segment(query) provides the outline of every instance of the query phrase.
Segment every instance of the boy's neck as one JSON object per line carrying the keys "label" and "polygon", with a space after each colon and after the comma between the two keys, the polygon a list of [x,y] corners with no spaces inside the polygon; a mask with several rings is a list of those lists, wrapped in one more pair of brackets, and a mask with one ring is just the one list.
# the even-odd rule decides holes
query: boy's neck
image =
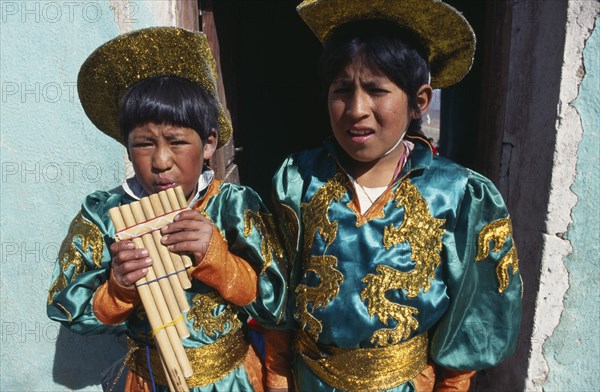
{"label": "boy's neck", "polygon": [[400,143],[391,153],[375,161],[369,162],[360,162],[353,160],[349,163],[349,167],[352,177],[361,185],[365,187],[372,188],[380,187],[389,185],[394,179],[396,176],[399,168],[398,167],[405,151],[404,143]]}

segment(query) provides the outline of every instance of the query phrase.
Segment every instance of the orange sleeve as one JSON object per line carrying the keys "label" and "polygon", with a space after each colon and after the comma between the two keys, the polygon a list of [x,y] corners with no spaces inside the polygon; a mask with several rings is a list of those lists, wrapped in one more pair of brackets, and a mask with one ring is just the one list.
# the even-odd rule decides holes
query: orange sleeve
{"label": "orange sleeve", "polygon": [[109,280],[101,285],[96,292],[93,298],[93,311],[100,322],[109,325],[116,325],[125,321],[130,315],[136,306],[140,304],[141,300],[135,287],[126,287],[122,286],[116,281],[111,273]]}
{"label": "orange sleeve", "polygon": [[266,376],[266,387],[272,390],[277,389],[286,390],[292,386],[291,355],[292,331],[288,330],[264,330],[266,354],[265,358]]}
{"label": "orange sleeve", "polygon": [[211,239],[203,259],[195,266],[191,272],[192,277],[201,281],[217,290],[225,300],[235,305],[242,306],[248,305],[256,299],[257,293],[257,284],[258,280],[256,271],[244,260],[228,251],[228,245],[218,229],[213,226],[213,231]]}
{"label": "orange sleeve", "polygon": [[435,367],[432,363],[428,363],[424,369],[418,374],[416,378],[412,380],[416,392],[433,392],[436,380]]}
{"label": "orange sleeve", "polygon": [[435,390],[439,392],[466,392],[470,389],[472,377],[476,374],[476,371],[448,370],[438,367],[438,373],[439,375]]}

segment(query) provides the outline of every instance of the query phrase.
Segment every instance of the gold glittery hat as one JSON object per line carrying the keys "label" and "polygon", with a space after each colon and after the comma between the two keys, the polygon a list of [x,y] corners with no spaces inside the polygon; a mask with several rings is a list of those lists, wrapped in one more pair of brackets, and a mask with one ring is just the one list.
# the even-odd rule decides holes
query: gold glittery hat
{"label": "gold glittery hat", "polygon": [[216,65],[205,35],[199,32],[194,32],[175,27],[150,27],[123,34],[107,42],[95,50],[84,62],[78,74],[78,93],[85,112],[94,125],[107,135],[122,143],[119,125],[119,101],[130,87],[145,79],[157,76],[177,76],[199,84],[219,102],[218,135],[218,147],[223,146],[230,138],[232,131],[231,123],[219,101],[216,80],[217,76]]}
{"label": "gold glittery hat", "polygon": [[431,85],[435,88],[447,87],[460,81],[469,71],[473,62],[475,47],[475,35],[470,25],[460,12],[439,0],[305,0],[297,8],[298,13],[320,40],[324,42],[332,31],[337,27],[350,21],[380,19],[394,22],[404,28],[412,31],[418,36],[429,52],[429,62],[432,80]]}

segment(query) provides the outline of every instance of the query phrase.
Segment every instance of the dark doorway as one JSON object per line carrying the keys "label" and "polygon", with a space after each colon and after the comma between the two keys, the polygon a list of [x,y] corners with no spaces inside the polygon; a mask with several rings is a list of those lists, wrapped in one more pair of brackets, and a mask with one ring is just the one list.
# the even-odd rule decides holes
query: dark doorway
{"label": "dark doorway", "polygon": [[470,71],[460,83],[442,90],[439,153],[444,156],[467,167],[473,168],[477,166],[475,160],[480,122],[480,113],[482,102],[482,64],[485,50],[484,27],[484,19],[486,3],[482,1],[475,2],[467,0],[446,0],[445,2],[461,11],[472,27],[475,33],[477,41],[474,62]]}
{"label": "dark doorway", "polygon": [[[318,79],[317,64],[322,46],[294,10],[300,0],[220,0],[213,2],[215,22],[219,39],[221,64],[226,95],[234,126],[234,135],[237,152],[235,158],[239,168],[241,183],[253,187],[270,204],[270,180],[281,163],[289,153],[316,146],[329,134],[329,123],[324,95]],[[482,79],[484,54],[486,41],[484,28],[486,2],[475,2],[464,0],[447,0],[449,4],[462,11],[473,27],[478,39],[474,65],[464,80],[442,92],[440,142],[440,154],[469,167],[479,170],[496,180],[497,161],[491,169],[488,162],[479,162],[477,151],[483,148],[479,139],[482,123],[480,114],[484,99]]]}
{"label": "dark doorway", "polygon": [[329,133],[329,123],[324,96],[320,87],[317,72],[317,63],[322,45],[294,11],[299,0],[221,0],[214,2],[214,14],[219,40],[221,65],[227,99],[233,122],[237,164],[239,168],[241,184],[253,187],[269,205],[271,201],[271,179],[278,167],[291,152],[318,146]]}

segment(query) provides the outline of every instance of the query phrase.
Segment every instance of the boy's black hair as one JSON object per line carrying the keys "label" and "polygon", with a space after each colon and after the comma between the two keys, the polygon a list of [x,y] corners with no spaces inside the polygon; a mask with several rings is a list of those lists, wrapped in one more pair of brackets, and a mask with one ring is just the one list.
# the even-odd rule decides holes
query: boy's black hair
{"label": "boy's black hair", "polygon": [[[349,22],[335,29],[324,43],[324,48],[320,61],[320,72],[323,86],[327,89],[340,71],[355,59],[360,58],[369,66],[379,70],[407,94],[410,108],[418,114],[417,90],[424,84],[429,83],[429,69],[427,51],[412,32],[402,29],[395,23],[383,20],[368,20],[364,21]],[[410,122],[407,133],[421,135],[421,118]]]}
{"label": "boy's black hair", "polygon": [[129,133],[136,127],[149,123],[168,124],[194,129],[199,135],[204,144],[213,129],[217,129],[219,112],[218,102],[198,84],[179,77],[169,76],[158,76],[146,79],[132,86],[122,98],[120,102],[119,123],[121,134],[126,146]]}

